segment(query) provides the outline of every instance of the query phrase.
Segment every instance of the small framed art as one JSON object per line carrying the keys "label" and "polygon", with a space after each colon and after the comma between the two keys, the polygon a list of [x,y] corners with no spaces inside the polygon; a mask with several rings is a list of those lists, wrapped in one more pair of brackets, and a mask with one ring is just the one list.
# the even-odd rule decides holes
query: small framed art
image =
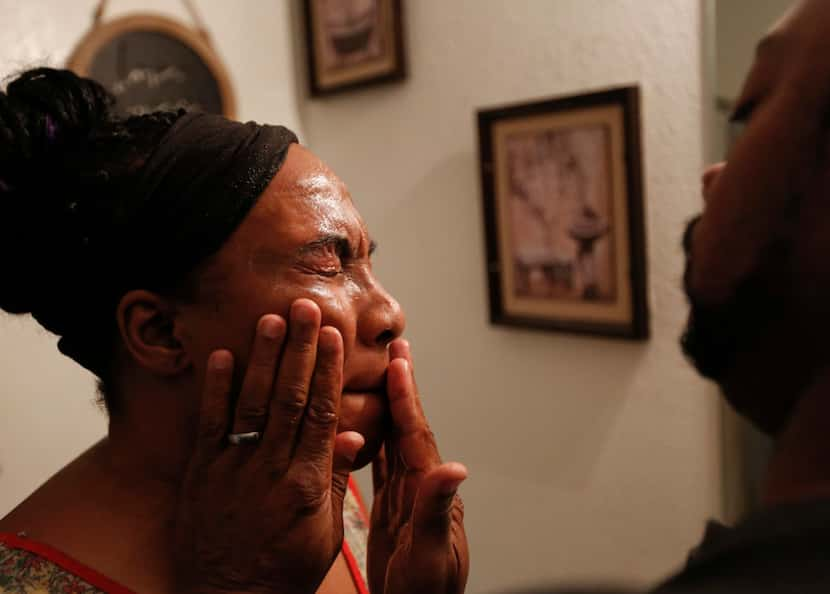
{"label": "small framed art", "polygon": [[174,111],[180,108],[224,115],[229,118],[235,118],[236,103],[229,75],[204,28],[190,27],[165,17],[148,14],[136,14],[105,22],[98,21],[106,4],[102,2],[92,28],[77,45],[68,61],[68,68],[80,75],[93,78],[105,86],[116,99],[115,110],[122,116],[140,115],[157,111]]}
{"label": "small framed art", "polygon": [[374,84],[405,79],[406,71],[403,32],[402,0],[304,0],[307,50],[311,93],[315,97]]}
{"label": "small framed art", "polygon": [[502,324],[645,340],[649,334],[645,224],[640,145],[639,90],[635,86],[481,110],[478,118],[491,322]]}

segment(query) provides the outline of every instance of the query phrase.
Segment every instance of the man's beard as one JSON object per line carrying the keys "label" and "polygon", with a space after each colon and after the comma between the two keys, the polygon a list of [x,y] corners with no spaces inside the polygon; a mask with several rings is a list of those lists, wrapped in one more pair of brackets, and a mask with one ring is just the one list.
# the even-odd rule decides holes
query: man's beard
{"label": "man's beard", "polygon": [[[693,305],[681,341],[682,350],[701,375],[717,383],[725,400],[742,416],[763,432],[772,436],[777,435],[789,419],[797,402],[801,387],[794,384],[793,371],[786,363],[780,365],[763,351],[772,345],[771,317],[778,308],[760,306],[767,300],[761,295],[744,296],[736,295],[728,305],[714,309]],[[786,355],[787,343],[778,347],[789,363],[793,360]]]}
{"label": "man's beard", "polygon": [[[689,272],[687,267],[686,291],[690,304],[690,312],[685,329],[680,340],[682,350],[700,374],[718,384],[725,399],[735,410],[763,432],[774,435],[778,433],[790,417],[796,403],[799,390],[792,383],[793,365],[798,366],[797,357],[788,356],[787,350],[796,347],[787,341],[775,342],[783,323],[787,309],[784,296],[771,293],[769,283],[759,277],[751,277],[742,283],[728,302],[714,306],[705,306],[695,299],[689,289]],[[688,250],[693,223],[684,242]],[[780,358],[766,355],[777,352],[781,354]]]}

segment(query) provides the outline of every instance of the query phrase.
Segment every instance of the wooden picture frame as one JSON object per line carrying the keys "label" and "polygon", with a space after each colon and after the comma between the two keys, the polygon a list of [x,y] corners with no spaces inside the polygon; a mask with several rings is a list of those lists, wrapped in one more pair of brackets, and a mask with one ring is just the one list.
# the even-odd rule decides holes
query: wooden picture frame
{"label": "wooden picture frame", "polygon": [[318,97],[378,84],[403,80],[406,76],[407,67],[405,53],[402,0],[302,0],[304,8],[308,72],[311,96]]}
{"label": "wooden picture frame", "polygon": [[[132,115],[154,111],[170,111],[181,107],[198,109],[204,104],[204,111],[220,114],[234,120],[236,116],[236,102],[230,77],[221,60],[211,45],[206,33],[186,26],[166,17],[147,14],[137,14],[94,25],[75,47],[67,62],[67,67],[80,75],[94,78],[116,96],[116,110],[123,115]],[[124,59],[125,47],[129,47],[129,54],[135,57],[135,65]],[[113,66],[112,53],[118,53],[119,61],[127,63]],[[115,72],[122,69],[127,72]]]}
{"label": "wooden picture frame", "polygon": [[548,99],[478,111],[481,175],[491,322],[496,324],[642,340],[649,336],[645,223],[640,141],[639,88],[626,87],[574,96]]}

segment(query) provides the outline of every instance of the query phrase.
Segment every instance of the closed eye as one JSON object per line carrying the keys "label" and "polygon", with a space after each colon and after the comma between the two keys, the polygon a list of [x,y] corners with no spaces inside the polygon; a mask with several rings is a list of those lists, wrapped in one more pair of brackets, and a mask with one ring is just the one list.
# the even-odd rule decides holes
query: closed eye
{"label": "closed eye", "polygon": [[728,124],[729,145],[732,145],[743,135],[747,128],[752,115],[757,105],[755,101],[744,101],[737,106],[733,111],[729,119]]}
{"label": "closed eye", "polygon": [[754,111],[757,103],[753,100],[745,100],[738,104],[733,110],[729,118],[729,123],[744,122],[749,120],[753,111]]}

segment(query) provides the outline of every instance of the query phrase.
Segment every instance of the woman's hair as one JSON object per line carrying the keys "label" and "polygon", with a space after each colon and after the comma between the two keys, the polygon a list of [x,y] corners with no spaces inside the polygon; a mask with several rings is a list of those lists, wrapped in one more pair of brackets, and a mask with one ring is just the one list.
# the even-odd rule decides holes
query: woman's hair
{"label": "woman's hair", "polygon": [[122,297],[130,290],[143,289],[182,299],[193,299],[202,264],[215,254],[247,215],[281,167],[292,144],[298,142],[296,135],[285,127],[231,121],[217,114],[165,112],[120,119],[111,114],[113,99],[99,84],[66,71],[41,68],[21,74],[0,97],[0,234],[4,278],[0,290],[0,308],[15,314],[29,313],[46,328],[59,336],[58,349],[100,377],[109,412],[114,412],[114,355],[118,337],[115,312]]}
{"label": "woman's hair", "polygon": [[[119,119],[112,115],[113,98],[101,85],[65,70],[39,68],[22,73],[0,93],[0,252],[3,279],[0,285],[0,308],[14,314],[30,313],[42,326],[61,337],[60,350],[97,374],[105,387],[109,384],[116,335],[115,312],[120,295],[112,295],[106,282],[110,271],[90,265],[85,251],[90,238],[107,229],[118,216],[122,193],[134,183],[143,166],[182,112],[152,114]],[[111,413],[114,404],[105,388],[104,396]]]}

